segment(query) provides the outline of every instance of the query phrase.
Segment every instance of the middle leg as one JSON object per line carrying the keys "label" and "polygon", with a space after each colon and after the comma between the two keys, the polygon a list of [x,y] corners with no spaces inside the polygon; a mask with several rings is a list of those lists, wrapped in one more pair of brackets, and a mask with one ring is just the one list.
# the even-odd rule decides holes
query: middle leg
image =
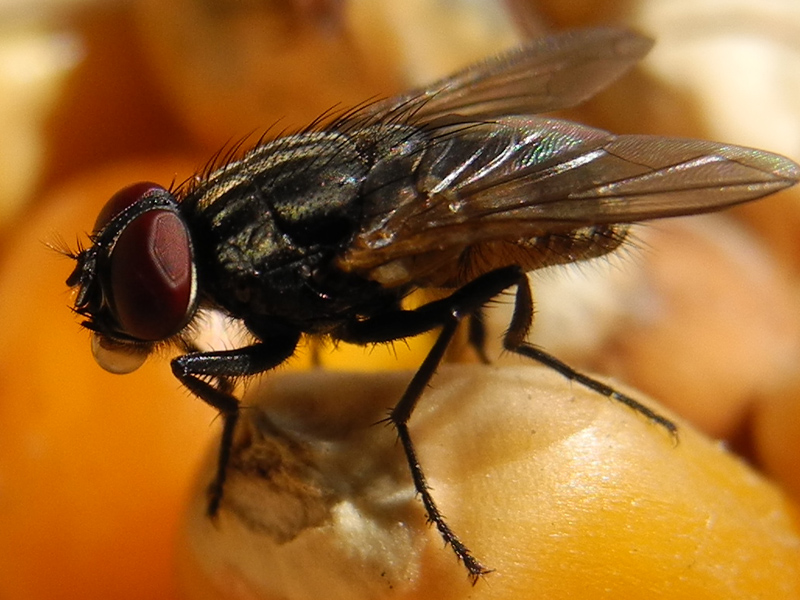
{"label": "middle leg", "polygon": [[440,327],[441,331],[435,343],[387,419],[395,428],[404,450],[415,488],[420,497],[430,522],[434,524],[442,537],[466,567],[473,582],[490,570],[481,563],[451,529],[433,498],[409,432],[408,423],[419,400],[436,371],[462,320],[479,312],[484,304],[517,282],[517,269],[500,269],[484,275],[462,287],[446,298],[424,305],[416,309],[391,311],[367,320],[350,322],[335,334],[337,338],[350,343],[363,344],[386,342],[416,335]]}

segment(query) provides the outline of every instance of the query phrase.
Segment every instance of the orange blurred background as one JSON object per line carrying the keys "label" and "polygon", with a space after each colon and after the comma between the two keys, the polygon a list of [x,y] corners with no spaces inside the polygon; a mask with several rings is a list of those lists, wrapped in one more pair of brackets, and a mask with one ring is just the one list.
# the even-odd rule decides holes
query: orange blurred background
{"label": "orange blurred background", "polygon": [[[47,2],[0,6],[2,158],[5,184],[0,184],[0,504],[0,598],[175,598],[174,547],[180,517],[197,464],[217,431],[214,412],[188,394],[170,374],[166,356],[123,378],[105,373],[92,361],[87,335],[70,312],[71,295],[64,284],[71,261],[46,247],[63,240],[72,247],[89,230],[100,207],[115,190],[136,180],[181,181],[204,165],[219,149],[277,123],[276,130],[301,126],[335,104],[350,105],[427,81],[541,31],[608,22],[624,23],[656,37],[659,43],[644,67],[568,117],[615,131],[694,136],[761,147],[800,159],[799,51],[791,42],[800,31],[800,18],[791,2],[775,2],[767,12],[756,0],[741,2],[725,16],[703,2],[604,2],[601,20],[593,2],[491,2],[298,0],[258,3],[138,0],[133,2]],[[644,248],[623,271],[621,290],[645,290],[661,299],[661,313],[645,318],[634,303],[622,315],[604,305],[588,312],[598,333],[540,339],[545,348],[578,366],[615,376],[667,403],[709,433],[725,440],[797,498],[800,494],[800,376],[800,340],[797,231],[798,191],[740,208],[707,228],[668,224],[642,233]],[[323,357],[323,364],[336,368],[414,368],[425,340],[389,349],[353,349]],[[548,332],[548,292],[541,291],[536,324]],[[580,314],[598,298],[595,287],[584,304],[566,308]],[[536,284],[543,290],[562,285],[549,275]],[[285,368],[308,366],[301,355]],[[580,272],[570,297],[583,287]]]}

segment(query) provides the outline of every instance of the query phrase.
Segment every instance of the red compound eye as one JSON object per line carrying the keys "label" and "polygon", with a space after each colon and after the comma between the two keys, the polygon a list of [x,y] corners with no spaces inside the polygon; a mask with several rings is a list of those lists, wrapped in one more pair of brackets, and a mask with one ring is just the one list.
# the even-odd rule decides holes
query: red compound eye
{"label": "red compound eye", "polygon": [[102,229],[118,215],[130,206],[144,199],[145,197],[154,193],[167,193],[163,187],[151,182],[138,182],[122,189],[115,193],[106,203],[98,215],[93,228],[94,233],[98,232]]}
{"label": "red compound eye", "polygon": [[[173,210],[160,208],[146,211],[129,223],[122,232],[111,254],[110,265],[111,303],[121,331],[139,341],[160,341],[177,333],[187,320],[194,301],[194,270],[191,244],[185,224],[178,213]],[[124,204],[120,201],[115,207]],[[116,200],[112,199],[107,206]]]}

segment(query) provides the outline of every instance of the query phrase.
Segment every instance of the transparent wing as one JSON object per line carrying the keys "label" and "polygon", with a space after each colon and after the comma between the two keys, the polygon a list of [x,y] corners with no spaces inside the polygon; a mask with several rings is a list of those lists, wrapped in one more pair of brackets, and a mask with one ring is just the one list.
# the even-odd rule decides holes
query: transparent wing
{"label": "transparent wing", "polygon": [[402,181],[373,181],[367,192],[365,210],[369,217],[341,261],[344,269],[366,272],[401,258],[432,253],[456,256],[462,249],[486,241],[526,242],[537,236],[574,232],[581,228],[708,212],[764,196],[795,184],[800,177],[800,168],[789,159],[762,151],[711,142],[640,135],[619,136],[566,121],[535,117],[509,117],[488,123],[440,131],[419,158],[414,173]]}
{"label": "transparent wing", "polygon": [[367,106],[355,115],[358,126],[372,119],[421,122],[432,121],[455,114],[476,119],[483,119],[514,114],[533,114],[551,111],[579,104],[612,82],[642,58],[652,47],[651,40],[628,30],[613,28],[599,28],[562,33],[535,40],[504,54],[469,67],[430,86]]}

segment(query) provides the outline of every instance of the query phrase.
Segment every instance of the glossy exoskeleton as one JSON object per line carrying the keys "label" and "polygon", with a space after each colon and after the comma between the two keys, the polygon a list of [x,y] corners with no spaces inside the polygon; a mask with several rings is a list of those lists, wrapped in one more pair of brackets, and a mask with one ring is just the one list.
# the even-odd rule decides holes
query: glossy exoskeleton
{"label": "glossy exoskeleton", "polygon": [[[99,364],[114,372],[134,371],[155,348],[170,343],[184,352],[172,361],[172,372],[189,390],[223,414],[223,431],[216,477],[210,488],[209,515],[219,511],[239,404],[233,393],[233,381],[272,369],[292,356],[303,334],[366,345],[401,339],[439,328],[439,338],[389,416],[403,446],[413,481],[428,515],[474,579],[487,571],[447,525],[431,496],[406,424],[462,320],[470,318],[470,340],[482,354],[481,308],[501,292],[515,288],[515,309],[503,343],[506,349],[548,365],[569,378],[629,406],[674,434],[675,425],[631,398],[576,371],[526,342],[534,307],[525,271],[600,256],[619,246],[627,236],[627,224],[644,220],[714,211],[795,185],[800,173],[794,162],[770,153],[722,144],[640,135],[616,135],[570,122],[531,115],[577,104],[619,76],[649,51],[651,41],[621,29],[596,29],[551,36],[466,69],[427,88],[361,106],[296,134],[261,143],[240,157],[216,165],[173,191],[152,183],[137,183],[113,195],[96,221],[89,247],[72,254],[78,264],[66,283],[77,288],[75,310],[93,333],[93,349]],[[254,339],[250,346],[203,353],[192,343],[192,323],[200,309],[215,309],[243,323]],[[403,309],[402,300],[419,287],[443,290],[441,298],[415,309]]]}

